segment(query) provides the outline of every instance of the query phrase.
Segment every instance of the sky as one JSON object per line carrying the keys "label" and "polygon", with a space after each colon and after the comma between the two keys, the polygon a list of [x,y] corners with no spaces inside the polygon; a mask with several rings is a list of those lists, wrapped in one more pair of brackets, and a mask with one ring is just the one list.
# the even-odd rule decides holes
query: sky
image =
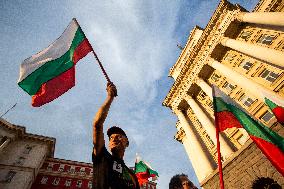
{"label": "sky", "polygon": [[[219,0],[127,0],[95,0],[91,1],[83,0],[38,1],[2,0],[0,4],[0,34],[2,38],[0,42],[0,115],[17,102],[17,106],[8,113],[3,118],[14,124],[26,127],[27,132],[56,138],[55,158],[59,158],[84,162],[91,162],[92,144],[92,121],[96,112],[106,97],[106,81],[94,57],[91,53],[76,64],[76,86],[54,101],[39,108],[32,108],[31,103],[31,97],[17,85],[20,64],[25,59],[45,48],[61,35],[73,17],[77,18],[79,23],[100,59],[112,82],[117,86],[118,94],[113,103],[104,126],[104,132],[112,125],[117,125],[124,129],[130,141],[130,145],[127,149],[124,159],[128,166],[134,166],[136,152],[159,173],[157,189],[163,189],[168,188],[168,183],[173,175],[183,173],[187,174],[194,184],[199,186],[196,176],[182,144],[173,139],[176,132],[175,124],[178,118],[168,108],[161,105],[174,82],[172,78],[168,77],[169,70],[175,63],[181,51],[176,47],[177,43],[185,45],[189,34],[195,25],[205,27],[218,4]],[[232,0],[231,3],[238,3],[248,10],[252,10],[258,0]]]}

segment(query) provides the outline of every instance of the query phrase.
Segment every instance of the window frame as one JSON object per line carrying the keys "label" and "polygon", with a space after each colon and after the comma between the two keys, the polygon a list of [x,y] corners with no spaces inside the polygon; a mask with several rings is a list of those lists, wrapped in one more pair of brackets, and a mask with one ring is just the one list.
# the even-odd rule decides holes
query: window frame
{"label": "window frame", "polygon": [[[273,118],[274,116],[273,112],[272,112],[269,110],[265,111],[259,118],[261,120],[265,122],[265,123],[269,123]],[[270,117],[271,116],[269,119],[269,120],[266,121],[264,118],[267,114],[268,112]]]}

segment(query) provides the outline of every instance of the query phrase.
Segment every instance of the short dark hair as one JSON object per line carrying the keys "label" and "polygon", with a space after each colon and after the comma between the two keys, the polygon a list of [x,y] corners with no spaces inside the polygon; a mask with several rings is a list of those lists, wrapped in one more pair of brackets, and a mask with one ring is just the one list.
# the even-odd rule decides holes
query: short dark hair
{"label": "short dark hair", "polygon": [[181,178],[184,177],[186,177],[189,181],[191,187],[195,186],[194,185],[188,178],[188,175],[181,173],[183,174],[178,174],[173,176],[170,181],[169,185],[169,189],[175,189],[175,187],[180,188],[184,187],[182,186],[182,182]]}

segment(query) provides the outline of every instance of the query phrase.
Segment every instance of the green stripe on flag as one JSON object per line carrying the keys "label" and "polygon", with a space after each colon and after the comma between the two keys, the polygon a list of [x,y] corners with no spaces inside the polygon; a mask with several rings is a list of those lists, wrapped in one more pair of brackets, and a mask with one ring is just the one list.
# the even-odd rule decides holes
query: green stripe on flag
{"label": "green stripe on flag", "polygon": [[214,99],[216,103],[216,108],[217,112],[224,111],[231,111],[248,133],[249,134],[267,141],[277,146],[284,152],[284,138],[279,135],[275,132],[273,131],[269,128],[265,126],[261,123],[256,121],[244,112],[235,106],[230,104],[225,103],[220,97],[213,97],[216,99]]}
{"label": "green stripe on flag", "polygon": [[28,76],[22,81],[18,83],[19,86],[28,93],[28,94],[33,95],[38,91],[42,84],[50,80],[71,68],[74,64],[72,60],[74,52],[76,48],[85,38],[84,34],[81,29],[82,28],[78,27],[71,45],[68,51],[60,57],[54,60],[48,62],[43,65]]}
{"label": "green stripe on flag", "polygon": [[265,102],[269,107],[271,110],[272,110],[278,106],[273,102],[267,98],[265,96]]}
{"label": "green stripe on flag", "polygon": [[214,101],[213,105],[214,103],[214,108],[216,112],[230,111],[227,107],[228,104],[223,101],[220,97],[214,97]]}

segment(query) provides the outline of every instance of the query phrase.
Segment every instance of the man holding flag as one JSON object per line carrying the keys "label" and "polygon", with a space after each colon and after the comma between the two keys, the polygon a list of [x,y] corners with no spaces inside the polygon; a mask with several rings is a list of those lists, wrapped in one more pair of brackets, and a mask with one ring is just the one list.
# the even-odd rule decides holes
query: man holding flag
{"label": "man holding flag", "polygon": [[108,129],[107,134],[109,138],[109,149],[111,152],[111,154],[106,150],[103,129],[103,124],[108,114],[109,109],[113,100],[117,93],[116,87],[112,83],[108,83],[107,88],[107,98],[103,104],[99,109],[94,119],[93,126],[93,141],[94,145],[93,152],[93,162],[94,172],[93,189],[139,189],[139,184],[135,175],[125,164],[123,160],[125,149],[128,147],[129,143],[127,136],[121,128],[114,126]]}

